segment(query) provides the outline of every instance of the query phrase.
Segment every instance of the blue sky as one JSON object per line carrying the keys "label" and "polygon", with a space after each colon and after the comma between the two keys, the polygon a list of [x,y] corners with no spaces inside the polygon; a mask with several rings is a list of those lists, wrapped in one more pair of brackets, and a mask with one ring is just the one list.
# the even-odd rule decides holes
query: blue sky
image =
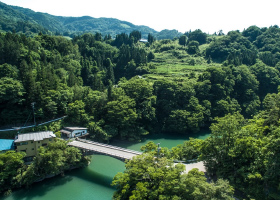
{"label": "blue sky", "polygon": [[225,33],[232,30],[238,30],[242,31],[252,25],[256,25],[259,27],[268,27],[272,25],[280,25],[279,9],[277,0],[267,0],[265,1],[255,0],[180,0],[165,1],[151,0],[134,1],[130,0],[66,0],[0,0],[4,3],[32,9],[37,12],[43,12],[59,16],[90,16],[98,18],[103,17],[116,18],[121,20],[128,21],[136,25],[145,25],[158,31],[165,29],[175,29],[184,33],[185,31],[199,29],[207,33],[213,33],[222,29]]}

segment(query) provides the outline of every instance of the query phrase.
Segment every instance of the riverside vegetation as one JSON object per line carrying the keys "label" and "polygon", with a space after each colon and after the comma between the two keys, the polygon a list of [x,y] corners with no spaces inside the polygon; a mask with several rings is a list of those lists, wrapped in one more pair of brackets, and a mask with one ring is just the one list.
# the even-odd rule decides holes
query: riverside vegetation
{"label": "riverside vegetation", "polygon": [[[150,33],[147,43],[140,43],[141,32],[137,31],[119,34],[113,39],[109,34],[103,37],[100,33],[79,35],[71,39],[60,36],[53,36],[40,33],[33,37],[8,32],[0,34],[0,125],[22,125],[29,115],[31,102],[36,102],[35,113],[38,121],[67,115],[64,121],[35,128],[31,130],[51,130],[55,132],[65,125],[85,126],[95,141],[108,142],[113,139],[132,140],[140,140],[143,135],[159,132],[182,134],[189,132],[196,132],[203,128],[211,127],[212,135],[206,140],[191,140],[171,149],[161,149],[163,156],[156,166],[145,166],[137,158],[127,163],[127,170],[122,174],[117,175],[113,183],[117,188],[115,199],[139,199],[144,198],[179,199],[232,198],[233,187],[242,198],[267,199],[279,199],[280,186],[279,127],[280,108],[278,88],[279,84],[280,56],[280,29],[276,26],[265,28],[251,26],[242,32],[232,31],[225,35],[221,31],[217,34],[209,35],[198,30],[188,32],[178,38],[158,40]],[[12,171],[22,168],[21,153],[7,153],[2,155],[0,163],[1,173],[1,188],[8,183],[21,184],[31,169],[35,170],[37,161],[26,169],[26,176],[22,176],[20,171]],[[187,175],[181,175],[182,166],[165,168],[162,166],[169,166],[170,159],[188,160],[197,158],[204,161],[209,174],[217,183],[205,183],[199,172],[194,170]],[[142,149],[150,154],[143,157],[142,162],[148,162],[156,148],[155,144],[149,143]],[[13,167],[3,171],[2,168],[8,166],[5,160],[7,156],[15,157],[18,168]],[[66,156],[65,162],[55,163],[58,172],[74,161]],[[200,187],[192,186],[185,188],[188,182],[197,182]],[[63,151],[75,151],[77,161],[80,154],[71,148]],[[13,137],[16,133],[10,132],[2,136]],[[52,163],[53,157],[50,153],[48,163]],[[134,173],[138,174],[139,178],[135,178]],[[40,156],[45,155],[43,149]]]}

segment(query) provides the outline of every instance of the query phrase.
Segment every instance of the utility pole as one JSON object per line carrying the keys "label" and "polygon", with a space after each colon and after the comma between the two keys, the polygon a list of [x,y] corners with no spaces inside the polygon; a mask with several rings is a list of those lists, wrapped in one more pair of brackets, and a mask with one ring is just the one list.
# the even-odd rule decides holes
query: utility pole
{"label": "utility pole", "polygon": [[35,102],[32,102],[31,105],[32,105],[33,113],[34,121],[34,125],[36,125],[35,114],[34,110]]}
{"label": "utility pole", "polygon": [[160,145],[159,147],[160,143],[156,144],[158,145],[157,152],[157,159],[159,159],[159,153],[161,149]]}

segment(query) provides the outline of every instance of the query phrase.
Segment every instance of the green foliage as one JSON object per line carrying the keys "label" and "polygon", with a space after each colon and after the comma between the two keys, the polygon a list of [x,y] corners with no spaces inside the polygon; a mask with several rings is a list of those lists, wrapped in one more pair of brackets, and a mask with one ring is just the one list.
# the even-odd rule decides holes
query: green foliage
{"label": "green foliage", "polygon": [[[232,32],[225,36],[213,36],[211,44],[206,44],[203,48],[194,40],[190,40],[187,47],[180,45],[178,39],[172,40],[168,39],[155,41],[150,44],[137,43],[142,33],[135,31],[129,35],[125,33],[118,35],[114,41],[108,35],[106,41],[102,40],[99,33],[76,36],[72,41],[59,36],[52,36],[41,34],[33,38],[11,33],[1,34],[0,39],[5,45],[0,48],[2,52],[0,59],[3,63],[1,66],[3,97],[5,101],[1,106],[1,123],[22,125],[28,116],[28,111],[21,112],[30,107],[30,103],[36,102],[36,116],[39,121],[69,115],[65,123],[88,127],[91,122],[93,137],[96,132],[98,140],[124,136],[123,138],[132,138],[128,132],[136,132],[136,138],[143,134],[159,130],[184,134],[190,131],[195,132],[210,124],[213,118],[238,111],[246,117],[250,117],[259,111],[260,103],[268,92],[276,92],[279,80],[277,69],[267,66],[260,61],[249,67],[244,65],[240,66],[228,59],[227,66],[221,67],[216,64],[214,59],[209,54],[210,62],[200,56],[207,52],[207,46],[215,45],[217,41],[226,41],[234,47],[252,49],[251,43],[238,32]],[[113,112],[116,107],[112,105],[123,101],[132,102],[127,108],[132,110],[131,120],[126,120],[130,126],[117,127],[117,123],[122,125],[124,117],[119,116],[114,120],[109,117],[108,111]],[[10,87],[13,94],[7,96],[5,90]],[[128,81],[123,81],[122,77],[126,77]],[[194,51],[188,53],[192,47]],[[150,62],[147,66],[147,57]],[[139,77],[128,80],[134,76]],[[118,47],[112,47],[112,43]],[[189,53],[195,53],[192,57]],[[157,73],[147,75],[145,73]],[[123,92],[116,88],[122,88]],[[122,80],[116,85],[118,80]]]}
{"label": "green foliage", "polygon": [[195,41],[192,41],[188,42],[187,49],[188,47],[187,52],[190,54],[195,54],[199,53],[199,42],[198,42],[194,40]]}
{"label": "green foliage", "polygon": [[[127,96],[125,95],[123,96],[119,96],[118,99],[108,102],[106,106],[107,113],[105,118],[106,124],[110,126],[116,130],[117,135],[121,137],[122,139],[127,138],[133,137],[137,138],[139,133],[137,133],[136,121],[137,117],[136,111],[135,108],[135,101]],[[128,133],[133,130],[135,135],[133,135],[133,136]],[[117,136],[112,132],[108,133],[113,136]]]}
{"label": "green foliage", "polygon": [[237,31],[232,31],[227,34],[227,35],[220,38],[211,42],[209,46],[206,50],[206,57],[211,56],[212,59],[222,61],[228,60],[226,64],[242,65],[240,64],[252,65],[256,63],[257,53],[256,49],[253,45],[248,39],[241,35],[241,33]]}
{"label": "green foliage", "polygon": [[148,36],[148,41],[151,45],[154,41],[155,42],[156,39],[155,38],[152,34],[149,33]]}
{"label": "green foliage", "polygon": [[155,36],[158,40],[171,39],[171,40],[175,38],[178,38],[183,34],[181,33],[176,30],[169,30],[165,29],[155,34]]}
{"label": "green foliage", "polygon": [[18,76],[18,71],[16,67],[5,63],[6,64],[0,65],[0,78],[7,77],[16,79]]}
{"label": "green foliage", "polygon": [[[211,175],[226,178],[242,192],[253,198],[276,198],[279,191],[279,174],[275,170],[279,165],[278,153],[279,99],[277,92],[279,81],[279,28],[275,26],[267,28],[250,27],[242,32],[233,31],[225,35],[206,37],[207,44],[199,45],[199,38],[206,35],[199,30],[185,34],[190,36],[186,46],[180,44],[180,33],[174,38],[155,41],[151,34],[149,44],[137,42],[143,36],[141,31],[118,34],[115,39],[108,35],[103,38],[100,33],[85,33],[70,40],[63,37],[40,34],[32,38],[9,32],[0,34],[0,124],[7,127],[22,126],[25,121],[29,124],[34,122],[26,121],[31,111],[30,104],[36,101],[35,112],[37,122],[68,115],[63,124],[88,127],[91,139],[106,142],[112,139],[138,140],[145,134],[161,131],[172,134],[176,133],[185,134],[198,131],[202,128],[209,127],[215,118],[218,122],[211,126],[213,134],[207,141],[192,140],[171,150],[163,147],[160,154],[170,158],[186,160],[204,159]],[[61,150],[56,150],[57,154],[49,153],[42,149],[42,159],[37,163],[41,165],[49,160],[52,167],[41,174],[57,172],[73,164],[65,164],[65,159],[61,157]],[[26,179],[16,178],[23,183],[30,183],[35,179],[33,171],[37,170],[34,165],[26,170]],[[35,128],[38,129],[58,131],[61,124],[51,125]],[[143,150],[156,155],[155,144],[148,144]],[[254,118],[244,126],[245,121],[241,115],[235,112],[239,112],[246,118]],[[77,155],[76,151],[69,150],[73,155]],[[79,19],[71,21],[77,23]],[[20,185],[18,181],[14,185]]]}
{"label": "green foliage", "polygon": [[200,172],[196,169],[191,170],[187,175],[183,173],[185,167],[181,164],[174,165],[172,161],[165,158],[161,158],[155,159],[153,155],[149,154],[144,154],[134,158],[126,164],[126,171],[123,173],[118,173],[111,184],[117,188],[113,198],[116,199],[232,199],[233,189],[226,181],[219,180],[215,183],[207,183],[205,178],[202,172]]}
{"label": "green foliage", "polygon": [[[93,18],[88,16],[78,17],[69,17],[55,16],[45,13],[38,13],[28,9],[13,6],[9,6],[1,2],[0,8],[2,14],[0,20],[1,30],[6,31],[14,31],[27,34],[28,35],[32,35],[35,33],[46,33],[51,32],[54,34],[69,36],[74,36],[82,33],[89,32],[95,34],[96,32],[101,33],[103,35],[110,35],[114,36],[123,32],[129,33],[135,30],[139,30],[146,38],[150,32],[153,34],[157,33],[156,31],[146,26],[137,26],[131,23],[125,21],[121,21],[117,19],[109,18]],[[102,38],[100,33],[96,38]],[[174,38],[173,34],[171,37]]]}
{"label": "green foliage", "polygon": [[279,193],[278,182],[279,184],[279,174],[274,166],[279,166],[278,149],[273,145],[277,145],[279,136],[278,129],[274,124],[279,124],[278,114],[272,114],[278,108],[275,108],[278,97],[268,95],[266,102],[266,105],[273,105],[269,106],[252,120],[246,123],[244,119],[240,114],[228,115],[222,118],[218,118],[216,123],[212,124],[210,128],[212,132],[211,137],[205,140],[201,150],[202,154],[200,159],[204,160],[208,171],[211,176],[216,176],[219,178],[227,178],[234,187],[243,192],[248,198],[259,199],[275,199]]}
{"label": "green foliage", "polygon": [[180,36],[179,40],[179,44],[185,46],[187,43],[187,39],[186,35],[181,35],[183,36]]}
{"label": "green foliage", "polygon": [[40,146],[39,153],[35,158],[33,162],[29,165],[25,165],[23,159],[26,153],[10,151],[0,155],[0,187],[0,193],[7,191],[11,193],[11,189],[17,188],[23,186],[27,186],[31,185],[34,181],[46,178],[46,177],[62,173],[66,170],[79,167],[86,166],[88,163],[88,157],[83,157],[79,149],[73,147],[69,147],[66,141],[60,140],[56,140],[55,142],[49,143],[46,148]]}
{"label": "green foliage", "polygon": [[275,93],[277,92],[277,88],[279,84],[280,79],[279,78],[279,71],[276,69],[272,67],[270,67],[261,62],[259,62],[257,63],[251,67],[251,69],[253,73],[256,77],[259,82],[259,90],[258,95],[261,101],[262,100],[263,100],[267,93]]}
{"label": "green foliage", "polygon": [[22,173],[22,168],[24,168],[23,156],[24,158],[25,154],[23,153],[17,153],[13,151],[10,151],[3,154],[0,154],[0,181],[0,193],[4,192],[5,191],[14,187],[18,187],[20,184],[21,183],[17,182],[16,176]]}
{"label": "green foliage", "polygon": [[201,44],[205,44],[206,42],[207,34],[202,32],[200,29],[198,29],[194,31],[189,33],[188,36],[188,41],[195,41],[199,42],[200,46]]}
{"label": "green foliage", "polygon": [[18,81],[11,78],[6,78],[6,77],[0,79],[0,103],[3,104],[11,104],[9,105],[17,104],[21,103],[23,95],[24,95],[24,89],[21,83],[21,82]]}
{"label": "green foliage", "polygon": [[87,124],[89,120],[89,118],[87,114],[85,112],[84,107],[85,109],[85,105],[82,101],[78,101],[78,100],[73,103],[70,103],[68,106],[67,114],[68,116],[67,121],[68,119],[68,123],[75,124],[77,124],[79,126],[83,126]]}
{"label": "green foliage", "polygon": [[248,38],[250,40],[248,41],[254,42],[258,36],[262,34],[262,32],[260,28],[256,26],[251,26],[249,27],[245,30],[242,32],[242,35]]}

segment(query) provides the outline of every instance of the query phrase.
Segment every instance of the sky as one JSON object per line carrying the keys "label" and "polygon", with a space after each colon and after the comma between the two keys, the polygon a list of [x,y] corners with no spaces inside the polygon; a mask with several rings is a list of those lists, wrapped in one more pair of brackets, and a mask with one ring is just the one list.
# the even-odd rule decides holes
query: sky
{"label": "sky", "polygon": [[233,30],[238,30],[242,31],[252,25],[255,25],[261,28],[276,25],[280,25],[279,8],[279,0],[190,0],[143,0],[139,1],[125,0],[41,0],[0,0],[4,3],[31,9],[37,12],[43,12],[58,16],[72,16],[77,17],[84,16],[114,18],[121,20],[130,22],[136,25],[144,25],[159,31],[166,29],[170,30],[175,29],[183,33],[190,30],[200,29],[204,32],[211,34],[220,30],[226,33]]}

